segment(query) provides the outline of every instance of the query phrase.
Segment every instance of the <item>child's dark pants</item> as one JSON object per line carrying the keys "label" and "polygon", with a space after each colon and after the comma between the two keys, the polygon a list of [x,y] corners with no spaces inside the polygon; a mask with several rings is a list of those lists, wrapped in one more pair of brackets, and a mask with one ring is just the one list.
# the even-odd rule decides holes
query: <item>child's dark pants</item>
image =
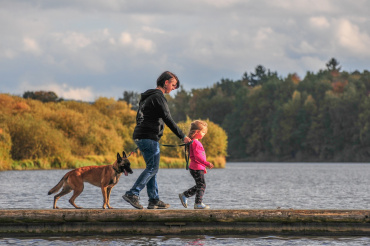
{"label": "child's dark pants", "polygon": [[190,197],[196,194],[195,203],[197,204],[202,203],[203,197],[206,187],[206,185],[204,175],[204,170],[195,170],[189,169],[190,171],[190,173],[194,179],[196,183],[196,185],[184,192],[185,197]]}

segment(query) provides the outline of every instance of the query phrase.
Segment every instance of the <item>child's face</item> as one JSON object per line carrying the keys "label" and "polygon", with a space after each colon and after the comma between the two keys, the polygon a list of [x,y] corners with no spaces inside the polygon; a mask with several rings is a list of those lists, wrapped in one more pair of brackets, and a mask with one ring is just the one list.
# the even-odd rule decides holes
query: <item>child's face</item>
{"label": "child's face", "polygon": [[194,138],[198,139],[202,139],[206,134],[207,133],[207,129],[206,128],[202,130],[198,130],[194,137]]}

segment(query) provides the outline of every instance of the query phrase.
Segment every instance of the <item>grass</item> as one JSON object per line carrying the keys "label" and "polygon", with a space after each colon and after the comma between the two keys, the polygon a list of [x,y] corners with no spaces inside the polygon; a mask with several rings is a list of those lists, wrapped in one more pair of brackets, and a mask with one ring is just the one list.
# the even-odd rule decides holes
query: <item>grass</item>
{"label": "grass", "polygon": [[[45,159],[40,159],[32,160],[28,159],[20,161],[13,161],[11,165],[3,166],[0,169],[1,171],[10,170],[19,170],[58,169],[72,169],[81,167],[86,166],[103,165],[114,164],[115,159],[105,156],[91,155],[81,159],[74,158],[65,162],[61,162],[57,157],[51,160]],[[161,157],[160,162],[160,168],[186,168],[186,163],[184,158]],[[131,164],[132,169],[140,169],[145,168],[146,164],[142,156],[133,155],[129,157]],[[215,168],[224,168],[226,164],[225,158],[221,157],[215,158],[208,158],[208,161],[214,164]]]}

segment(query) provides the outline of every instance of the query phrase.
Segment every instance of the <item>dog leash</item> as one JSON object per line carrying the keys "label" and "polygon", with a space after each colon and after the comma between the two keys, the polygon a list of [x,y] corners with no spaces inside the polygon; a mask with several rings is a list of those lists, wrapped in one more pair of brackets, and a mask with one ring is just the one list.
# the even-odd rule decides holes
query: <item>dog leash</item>
{"label": "dog leash", "polygon": [[191,142],[177,145],[173,145],[161,144],[159,145],[166,147],[180,147],[184,146],[185,147],[184,156],[185,154],[186,166],[186,170],[190,169],[189,168],[189,164],[190,154],[189,146],[193,143],[193,139]]}
{"label": "dog leash", "polygon": [[129,157],[140,148],[138,147],[137,147],[131,152],[130,153],[127,157],[128,158]]}
{"label": "dog leash", "polygon": [[[185,150],[186,169],[187,171],[189,168],[189,164],[190,154],[189,147],[191,143],[192,145],[193,141],[190,141],[192,142],[177,145],[161,144],[159,145],[166,147],[180,147],[184,146]],[[137,147],[131,152],[130,153],[127,158],[129,157],[140,148],[138,147]]]}

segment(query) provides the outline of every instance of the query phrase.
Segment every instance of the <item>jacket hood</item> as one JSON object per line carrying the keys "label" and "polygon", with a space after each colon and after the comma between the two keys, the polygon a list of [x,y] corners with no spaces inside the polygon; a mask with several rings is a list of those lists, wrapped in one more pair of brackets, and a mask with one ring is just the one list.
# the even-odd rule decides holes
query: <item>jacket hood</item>
{"label": "jacket hood", "polygon": [[155,94],[161,95],[164,96],[162,92],[163,91],[161,91],[157,89],[150,89],[148,90],[143,93],[141,93],[141,97],[140,102],[144,100],[150,96],[154,95]]}

